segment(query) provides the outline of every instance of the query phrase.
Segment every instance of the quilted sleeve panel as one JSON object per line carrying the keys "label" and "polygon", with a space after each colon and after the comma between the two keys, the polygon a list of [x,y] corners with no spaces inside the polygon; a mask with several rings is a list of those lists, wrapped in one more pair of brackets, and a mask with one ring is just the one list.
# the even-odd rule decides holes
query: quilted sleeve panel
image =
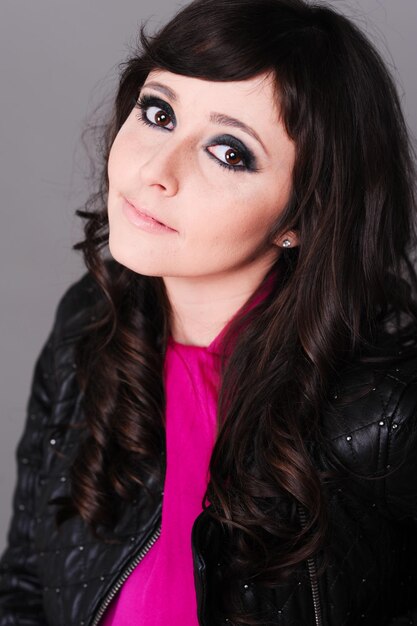
{"label": "quilted sleeve panel", "polygon": [[389,424],[389,431],[387,435],[387,444],[385,474],[385,504],[388,515],[397,520],[414,518],[417,525],[417,370],[416,378],[408,383],[405,388],[392,419]]}
{"label": "quilted sleeve panel", "polygon": [[34,546],[34,541],[37,519],[36,513],[42,482],[40,474],[43,463],[44,440],[49,432],[48,428],[53,412],[53,403],[56,396],[59,365],[56,357],[60,343],[64,340],[66,330],[85,303],[86,295],[92,288],[92,278],[86,274],[68,289],[61,299],[57,307],[53,327],[35,363],[30,393],[27,405],[27,417],[23,432],[17,448],[17,478],[13,500],[13,511],[8,533],[6,549],[0,559],[0,626],[44,626],[47,622],[43,611],[42,592],[38,575],[38,556]]}
{"label": "quilted sleeve panel", "polygon": [[17,448],[17,480],[13,501],[13,513],[8,533],[7,547],[0,561],[0,626],[18,625],[33,626],[43,625],[47,622],[43,616],[41,592],[37,576],[37,557],[32,545],[36,521],[35,504],[38,487],[38,476],[42,458],[42,447],[43,431],[51,412],[54,385],[53,364],[53,348],[54,340],[52,331],[36,362],[32,379],[31,393],[27,405],[27,417],[24,431]]}
{"label": "quilted sleeve panel", "polygon": [[414,568],[408,582],[412,590],[410,595],[412,599],[411,604],[406,612],[390,621],[389,626],[400,626],[417,625],[417,603],[415,591],[415,586],[417,579],[417,367],[398,404],[397,410],[391,423],[388,441],[388,447],[385,486],[386,505],[388,514],[399,522],[413,521],[416,538],[412,544],[416,553],[410,556]]}

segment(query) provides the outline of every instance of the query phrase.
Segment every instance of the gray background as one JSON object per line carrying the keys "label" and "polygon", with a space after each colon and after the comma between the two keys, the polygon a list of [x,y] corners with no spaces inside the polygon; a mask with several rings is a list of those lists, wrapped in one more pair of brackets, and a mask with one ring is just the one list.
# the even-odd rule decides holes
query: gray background
{"label": "gray background", "polygon": [[[74,213],[88,195],[88,160],[81,142],[81,134],[97,105],[108,102],[114,91],[118,74],[118,64],[125,59],[134,43],[140,22],[148,17],[151,31],[163,23],[184,3],[159,0],[75,0],[65,3],[61,0],[2,0],[0,10],[0,180],[2,227],[0,233],[0,290],[2,301],[0,323],[1,352],[0,400],[0,551],[4,548],[11,509],[11,500],[15,477],[15,447],[22,431],[34,362],[51,326],[56,305],[67,286],[84,272],[81,256],[70,248],[81,236],[80,224]],[[417,91],[416,60],[417,0],[333,0],[332,5],[355,20],[376,43],[394,73],[412,136],[417,137]]]}

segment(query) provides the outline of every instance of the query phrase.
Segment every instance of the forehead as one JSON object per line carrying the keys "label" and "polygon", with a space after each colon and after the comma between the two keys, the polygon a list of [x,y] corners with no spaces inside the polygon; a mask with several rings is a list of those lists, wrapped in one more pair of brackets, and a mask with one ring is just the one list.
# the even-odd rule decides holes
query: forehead
{"label": "forehead", "polygon": [[272,73],[265,73],[240,81],[214,81],[180,75],[164,70],[155,69],[149,73],[145,83],[158,83],[169,88],[175,95],[172,99],[179,104],[192,104],[202,110],[208,109],[220,111],[220,107],[228,107],[227,111],[221,112],[235,113],[239,111],[241,115],[248,112],[266,115],[268,120],[274,123],[279,119],[278,96],[276,82]]}

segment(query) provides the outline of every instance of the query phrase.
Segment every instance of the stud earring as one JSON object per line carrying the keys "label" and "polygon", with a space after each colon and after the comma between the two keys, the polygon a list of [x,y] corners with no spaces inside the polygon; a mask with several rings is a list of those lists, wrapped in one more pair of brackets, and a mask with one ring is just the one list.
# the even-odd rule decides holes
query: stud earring
{"label": "stud earring", "polygon": [[284,239],[282,243],[283,247],[290,247],[291,245],[291,241],[288,239]]}

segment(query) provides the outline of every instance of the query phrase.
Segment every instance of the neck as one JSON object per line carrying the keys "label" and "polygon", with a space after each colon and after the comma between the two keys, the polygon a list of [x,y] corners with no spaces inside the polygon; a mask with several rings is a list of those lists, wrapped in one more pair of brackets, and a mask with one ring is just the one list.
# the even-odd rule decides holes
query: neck
{"label": "neck", "polygon": [[171,334],[174,340],[183,344],[201,346],[208,346],[217,336],[229,321],[251,296],[262,281],[270,267],[258,267],[254,270],[245,272],[199,277],[164,277],[165,286],[172,309]]}

